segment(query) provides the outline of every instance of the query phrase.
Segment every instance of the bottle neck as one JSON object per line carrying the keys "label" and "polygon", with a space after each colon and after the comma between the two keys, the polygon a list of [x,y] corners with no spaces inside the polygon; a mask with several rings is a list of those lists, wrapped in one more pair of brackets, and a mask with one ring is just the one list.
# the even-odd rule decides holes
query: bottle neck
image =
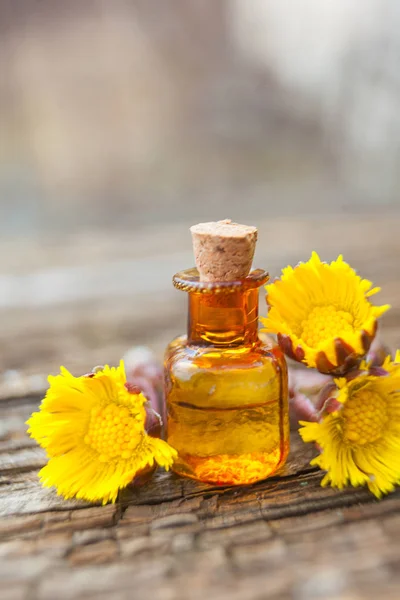
{"label": "bottle neck", "polygon": [[232,346],[255,343],[258,338],[258,287],[246,290],[237,290],[226,293],[202,293],[198,291],[189,291],[188,332],[188,343],[205,345]]}

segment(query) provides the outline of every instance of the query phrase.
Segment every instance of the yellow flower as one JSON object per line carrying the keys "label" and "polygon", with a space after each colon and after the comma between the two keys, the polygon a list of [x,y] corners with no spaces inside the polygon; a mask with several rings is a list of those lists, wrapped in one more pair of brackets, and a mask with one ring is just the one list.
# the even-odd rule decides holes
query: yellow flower
{"label": "yellow flower", "polygon": [[105,366],[89,376],[75,377],[62,367],[59,375],[49,377],[50,387],[40,406],[40,411],[33,414],[27,423],[29,427],[28,432],[47,452],[50,461],[38,474],[45,488],[55,486],[59,494],[67,498],[75,497],[90,501],[115,502],[119,489],[126,487],[138,473],[156,463],[168,469],[176,456],[176,451],[163,441],[148,435],[145,429],[146,416],[145,397],[139,393],[133,393],[126,379],[123,361],[117,368]]}
{"label": "yellow flower", "polygon": [[358,363],[360,357],[367,352],[376,333],[378,319],[390,306],[373,306],[368,299],[380,289],[372,288],[372,283],[358,276],[354,270],[340,256],[330,264],[322,263],[317,253],[313,252],[309,261],[294,268],[289,266],[283,270],[281,279],[266,286],[269,309],[267,318],[263,320],[266,332],[278,334],[278,341],[283,351],[292,358],[305,363],[309,367],[315,367],[322,372],[340,375]]}
{"label": "yellow flower", "polygon": [[381,376],[375,376],[366,371],[349,381],[344,378],[337,379],[336,406],[337,410],[323,415],[320,423],[301,422],[300,434],[305,442],[314,442],[321,448],[321,454],[311,462],[327,472],[322,482],[323,486],[330,484],[341,489],[348,484],[355,486],[367,485],[371,492],[378,497],[393,490],[395,485],[400,482],[400,366],[389,359],[384,363],[388,374]]}

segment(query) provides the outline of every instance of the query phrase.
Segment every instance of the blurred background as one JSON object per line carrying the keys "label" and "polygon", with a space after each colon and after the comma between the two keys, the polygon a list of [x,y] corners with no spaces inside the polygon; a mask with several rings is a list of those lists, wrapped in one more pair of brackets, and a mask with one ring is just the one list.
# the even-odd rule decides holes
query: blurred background
{"label": "blurred background", "polygon": [[[341,253],[365,276],[384,287],[380,300],[395,306],[382,323],[385,336],[391,346],[400,345],[399,227],[400,223],[400,3],[395,0],[171,0],[95,0],[59,2],[48,0],[0,0],[0,385],[18,385],[19,374],[35,375],[55,372],[62,363],[78,374],[100,363],[116,363],[129,346],[147,343],[160,357],[167,342],[186,327],[186,297],[172,288],[171,275],[193,264],[189,226],[197,222],[231,218],[260,228],[256,263],[277,276],[284,265],[307,259],[314,248],[328,261]],[[30,385],[42,385],[31,376]]]}

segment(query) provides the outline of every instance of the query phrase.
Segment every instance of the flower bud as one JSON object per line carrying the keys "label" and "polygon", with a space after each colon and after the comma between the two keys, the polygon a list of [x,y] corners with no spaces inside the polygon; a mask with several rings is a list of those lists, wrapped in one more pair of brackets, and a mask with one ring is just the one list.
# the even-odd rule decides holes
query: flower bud
{"label": "flower bud", "polygon": [[303,369],[289,369],[289,406],[290,426],[292,430],[296,430],[300,421],[318,421],[318,412],[312,398],[316,396],[327,381],[331,381],[331,378],[316,371]]}
{"label": "flower bud", "polygon": [[321,390],[318,396],[316,404],[316,408],[320,417],[324,414],[334,412],[340,408],[340,404],[338,402],[336,398],[337,386],[334,381],[330,380]]}
{"label": "flower bud", "polygon": [[162,366],[156,358],[154,354],[149,348],[141,346],[136,346],[127,351],[123,359],[124,361],[127,381],[127,385],[135,386],[145,396],[149,403],[146,409],[148,419],[146,423],[146,430],[153,435],[160,428],[160,435],[163,423],[165,423],[165,406],[163,386],[163,371]]}
{"label": "flower bud", "polygon": [[384,345],[379,339],[375,339],[372,343],[366,358],[366,362],[372,366],[370,367],[381,367],[386,359],[391,353],[387,346]]}

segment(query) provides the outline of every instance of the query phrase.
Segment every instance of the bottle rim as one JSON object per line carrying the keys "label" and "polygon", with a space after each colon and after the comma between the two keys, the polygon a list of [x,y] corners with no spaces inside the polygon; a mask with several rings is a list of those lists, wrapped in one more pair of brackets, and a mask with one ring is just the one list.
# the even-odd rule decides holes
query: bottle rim
{"label": "bottle rim", "polygon": [[245,279],[233,281],[211,282],[200,281],[198,270],[193,268],[177,272],[173,277],[173,283],[174,287],[181,291],[189,292],[208,293],[230,293],[238,291],[244,291],[257,288],[268,282],[269,278],[269,273],[262,269],[253,269]]}

